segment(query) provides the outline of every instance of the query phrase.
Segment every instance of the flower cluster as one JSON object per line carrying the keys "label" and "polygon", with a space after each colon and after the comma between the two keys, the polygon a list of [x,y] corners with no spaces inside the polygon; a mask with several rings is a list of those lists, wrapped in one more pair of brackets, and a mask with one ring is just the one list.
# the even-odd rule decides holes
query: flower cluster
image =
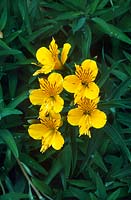
{"label": "flower cluster", "polygon": [[44,152],[51,146],[56,150],[61,149],[64,143],[64,139],[62,135],[58,129],[63,125],[62,118],[60,113],[64,106],[64,99],[61,97],[61,93],[64,89],[70,93],[74,93],[74,100],[73,100],[75,108],[69,110],[67,116],[67,120],[69,124],[79,127],[79,134],[81,135],[85,134],[91,137],[90,128],[92,127],[97,128],[101,128],[105,125],[106,121],[106,114],[98,109],[97,110],[97,105],[99,101],[99,88],[95,82],[94,82],[98,72],[98,68],[96,62],[92,60],[87,59],[83,61],[81,65],[75,65],[76,70],[74,75],[68,75],[63,78],[61,74],[56,72],[56,70],[61,70],[66,62],[71,45],[69,43],[65,43],[61,52],[61,54],[55,41],[53,37],[48,50],[45,46],[37,50],[36,55],[38,62],[37,66],[40,67],[33,75],[45,74],[49,74],[47,78],[44,77],[38,78],[39,84],[39,88],[31,90],[30,93],[29,98],[32,104],[40,106],[39,115],[39,123],[30,125],[28,131],[30,136],[35,139],[42,141],[42,146],[40,151]]}

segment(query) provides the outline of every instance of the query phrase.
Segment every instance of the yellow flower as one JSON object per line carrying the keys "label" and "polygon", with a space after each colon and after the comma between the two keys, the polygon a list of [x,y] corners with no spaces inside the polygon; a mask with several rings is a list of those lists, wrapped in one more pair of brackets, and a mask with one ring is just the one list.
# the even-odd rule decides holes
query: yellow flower
{"label": "yellow flower", "polygon": [[58,73],[53,73],[48,76],[48,79],[40,78],[39,81],[40,85],[40,89],[37,89],[31,90],[29,98],[32,104],[35,105],[41,105],[41,107],[40,109],[43,113],[43,115],[46,114],[52,110],[57,113],[61,111],[63,109],[64,101],[60,96],[59,94],[62,92],[63,88],[63,80],[62,76]]}
{"label": "yellow flower", "polygon": [[96,62],[92,60],[86,59],[86,60],[82,62],[81,66],[77,65],[75,65],[76,68],[75,75],[69,75],[64,78],[64,81],[63,86],[68,92],[73,93],[74,93],[75,100],[75,104],[81,97],[87,97],[85,98],[93,99],[97,97],[98,97],[99,93],[99,87],[92,81],[94,81],[96,77],[98,72],[98,68]]}
{"label": "yellow flower", "polygon": [[67,59],[69,51],[71,47],[72,46],[68,43],[65,43],[62,50],[61,54],[61,58],[59,60],[59,56],[60,50],[59,52],[58,46],[55,42],[55,39],[53,38],[49,46],[49,49],[45,48],[47,47],[42,47],[38,49],[36,53],[36,57],[39,63],[40,63],[41,69],[37,70],[33,75],[37,75],[41,73],[47,74],[53,70],[54,69],[62,69],[63,66]]}
{"label": "yellow flower", "polygon": [[80,129],[79,130],[80,135],[84,135],[83,134],[90,136],[88,137],[91,137],[90,130],[88,130],[92,127],[97,128],[101,128],[105,125],[106,121],[106,114],[103,112],[97,109],[97,104],[99,101],[99,97],[96,97],[98,98],[92,100],[85,98],[80,99],[78,103],[78,107],[70,110],[68,113],[67,119],[70,124],[74,126],[79,126]]}
{"label": "yellow flower", "polygon": [[40,121],[42,123],[34,124],[30,125],[28,131],[30,136],[34,139],[38,140],[42,140],[42,146],[40,152],[44,152],[51,146],[56,150],[57,150],[61,149],[64,143],[64,139],[61,134],[58,130],[61,125],[62,125],[61,121],[61,117],[59,113],[52,113],[47,117],[41,118]]}

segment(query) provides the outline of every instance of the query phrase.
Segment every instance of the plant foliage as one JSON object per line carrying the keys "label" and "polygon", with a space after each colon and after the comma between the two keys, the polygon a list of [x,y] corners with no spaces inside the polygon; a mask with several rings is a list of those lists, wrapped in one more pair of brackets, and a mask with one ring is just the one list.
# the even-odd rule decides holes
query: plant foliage
{"label": "plant foliage", "polygon": [[[131,1],[103,0],[54,0],[2,0],[0,3],[0,105],[0,200],[38,199],[61,200],[71,199],[74,200],[104,200],[131,199],[131,116],[130,112],[131,106],[131,25],[130,21],[131,15]],[[72,74],[74,63],[80,63],[85,59],[95,59],[99,68],[99,72],[97,82],[101,90],[101,99],[99,106],[108,116],[108,121],[105,127],[101,129],[92,129],[92,136],[90,140],[87,136],[77,137],[78,132],[77,129],[66,124],[64,128],[64,137],[67,142],[60,151],[56,151],[50,148],[43,154],[39,152],[40,147],[40,143],[29,137],[28,130],[30,119],[35,120],[38,114],[38,110],[37,106],[32,106],[28,98],[30,89],[38,86],[37,78],[32,76],[37,67],[30,63],[36,62],[36,50],[42,46],[48,46],[53,36],[61,48],[64,42],[69,42],[72,46],[67,66]]]}

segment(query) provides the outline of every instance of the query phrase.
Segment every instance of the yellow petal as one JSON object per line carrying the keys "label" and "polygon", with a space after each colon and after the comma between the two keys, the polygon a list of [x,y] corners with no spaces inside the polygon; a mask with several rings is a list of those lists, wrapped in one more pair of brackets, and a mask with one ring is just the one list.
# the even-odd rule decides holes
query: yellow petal
{"label": "yellow petal", "polygon": [[61,133],[57,131],[54,136],[52,140],[52,147],[56,150],[57,150],[61,149],[64,143],[64,139],[61,134]]}
{"label": "yellow petal", "polygon": [[54,64],[50,65],[45,65],[40,68],[42,69],[36,70],[33,74],[33,76],[35,76],[43,73],[46,74],[50,73],[53,69],[54,68]]}
{"label": "yellow petal", "polygon": [[54,60],[53,59],[51,52],[45,47],[42,47],[38,49],[36,53],[36,57],[39,63],[41,63],[43,65],[47,65],[52,64]]}
{"label": "yellow petal", "polygon": [[79,132],[80,136],[83,135],[88,135],[89,137],[90,138],[91,138],[91,134],[89,129],[86,127],[86,128],[81,126],[79,129]]}
{"label": "yellow petal", "polygon": [[94,128],[101,128],[106,124],[107,118],[105,113],[97,109],[92,112],[91,113],[90,117],[92,125]]}
{"label": "yellow petal", "polygon": [[53,103],[53,108],[54,112],[58,113],[62,111],[64,103],[64,101],[58,94],[56,97],[55,95],[54,105]]}
{"label": "yellow petal", "polygon": [[54,55],[55,56],[59,54],[58,45],[56,43],[54,38],[52,38],[52,40],[49,46],[49,49],[53,56]]}
{"label": "yellow petal", "polygon": [[61,61],[64,66],[65,61],[66,62],[70,48],[71,48],[71,45],[69,43],[65,43],[62,50],[61,55]]}
{"label": "yellow petal", "polygon": [[40,89],[33,89],[35,90],[31,90],[30,93],[29,98],[32,104],[35,105],[42,105],[44,97],[44,94],[42,90]]}
{"label": "yellow petal", "polygon": [[39,140],[42,139],[42,138],[44,134],[44,133],[49,131],[49,129],[42,124],[32,124],[31,126],[30,124],[28,131],[30,136],[35,139]]}
{"label": "yellow petal", "polygon": [[63,76],[62,78],[61,74],[57,73],[51,73],[48,78],[48,82],[49,81],[51,85],[55,87],[57,91],[57,94],[61,93],[63,89]]}
{"label": "yellow petal", "polygon": [[83,61],[81,65],[83,69],[89,72],[90,74],[91,72],[92,80],[93,81],[94,81],[96,77],[98,72],[98,68],[96,62],[93,60],[87,59]]}
{"label": "yellow petal", "polygon": [[65,77],[64,80],[63,86],[65,90],[66,90],[71,93],[75,93],[75,91],[77,88],[80,82],[79,78],[75,75],[69,75]]}
{"label": "yellow petal", "polygon": [[79,128],[80,135],[84,135],[82,134],[86,135],[89,135],[90,132],[89,129],[91,126],[91,124],[90,119],[88,114],[84,115],[83,115],[79,122],[79,124],[80,130]]}
{"label": "yellow petal", "polygon": [[78,108],[74,108],[76,109],[71,109],[68,113],[67,119],[70,124],[74,126],[80,125],[79,124],[79,122],[83,115],[83,111],[82,111]]}
{"label": "yellow petal", "polygon": [[87,87],[84,88],[83,86],[83,90],[85,90],[81,92],[83,92],[83,96],[90,99],[94,99],[98,97],[99,93],[99,88],[94,82],[90,82],[92,83],[89,83]]}

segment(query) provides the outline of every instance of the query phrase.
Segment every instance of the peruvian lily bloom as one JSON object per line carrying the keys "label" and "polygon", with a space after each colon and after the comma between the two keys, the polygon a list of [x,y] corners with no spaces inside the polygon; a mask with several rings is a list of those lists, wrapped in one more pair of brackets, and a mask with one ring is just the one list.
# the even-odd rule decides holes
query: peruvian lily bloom
{"label": "peruvian lily bloom", "polygon": [[71,45],[69,43],[65,43],[62,50],[60,59],[59,60],[60,49],[59,51],[58,46],[55,42],[55,39],[53,38],[49,46],[49,49],[45,48],[47,47],[42,47],[38,49],[36,53],[36,57],[37,59],[40,64],[41,65],[37,65],[41,67],[42,68],[38,70],[32,75],[37,75],[41,73],[47,74],[53,70],[55,70],[62,69],[62,68],[66,61],[68,57],[69,49],[70,51]]}
{"label": "peruvian lily bloom", "polygon": [[48,116],[49,117],[44,117],[40,119],[40,123],[36,124],[34,124],[30,125],[28,130],[29,134],[33,139],[40,140],[42,141],[42,146],[40,152],[44,152],[51,146],[56,150],[57,150],[61,149],[64,143],[64,139],[60,132],[58,130],[59,128],[62,124],[61,117],[59,113],[55,113],[51,112]]}
{"label": "peruvian lily bloom", "polygon": [[92,60],[88,59],[87,59],[82,62],[81,66],[77,65],[75,65],[76,68],[75,75],[69,75],[64,78],[64,81],[63,86],[65,89],[66,90],[71,93],[74,93],[75,101],[76,104],[78,102],[81,97],[85,97],[90,99],[94,99],[94,98],[98,97],[99,93],[99,88],[94,82],[94,81],[96,77],[98,72],[98,68],[96,62]]}
{"label": "peruvian lily bloom", "polygon": [[79,131],[80,135],[84,135],[83,134],[90,136],[88,137],[91,137],[91,134],[89,129],[92,127],[97,128],[101,128],[105,125],[106,121],[106,117],[107,118],[105,113],[97,109],[97,104],[99,101],[99,97],[96,97],[98,98],[92,100],[85,98],[80,99],[78,103],[77,101],[78,106],[77,108],[71,109],[68,113],[67,119],[70,124],[74,126],[79,126]]}
{"label": "peruvian lily bloom", "polygon": [[33,105],[41,105],[41,106],[40,110],[43,112],[43,116],[45,112],[45,116],[51,110],[57,113],[58,113],[63,109],[64,101],[60,96],[59,94],[62,92],[63,88],[63,79],[61,75],[62,74],[57,73],[53,73],[48,76],[48,79],[40,78],[39,81],[40,85],[40,89],[35,89],[31,90],[29,97],[30,100]]}

